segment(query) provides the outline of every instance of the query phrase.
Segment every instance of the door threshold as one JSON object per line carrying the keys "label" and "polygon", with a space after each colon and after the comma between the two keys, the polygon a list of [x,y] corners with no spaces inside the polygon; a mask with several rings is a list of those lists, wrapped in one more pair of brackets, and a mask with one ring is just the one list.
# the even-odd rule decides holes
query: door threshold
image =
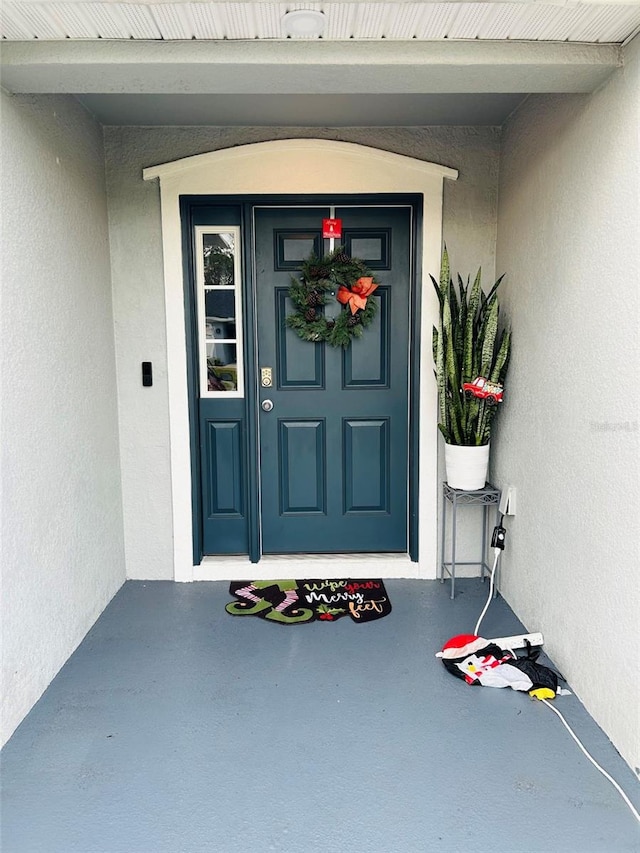
{"label": "door threshold", "polygon": [[193,581],[211,581],[260,580],[279,579],[283,577],[298,579],[313,578],[415,578],[421,577],[419,563],[411,561],[409,555],[396,553],[318,554],[302,554],[264,555],[258,563],[251,563],[248,557],[241,555],[204,557],[201,564],[193,568]]}

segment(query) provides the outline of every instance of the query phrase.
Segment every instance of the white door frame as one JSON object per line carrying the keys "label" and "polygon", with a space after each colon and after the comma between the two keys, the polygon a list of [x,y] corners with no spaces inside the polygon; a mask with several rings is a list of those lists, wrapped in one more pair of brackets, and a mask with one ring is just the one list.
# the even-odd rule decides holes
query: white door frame
{"label": "white door frame", "polygon": [[[251,579],[345,574],[345,562],[349,563],[349,576],[407,577],[436,578],[437,569],[437,395],[432,373],[431,328],[438,318],[438,301],[429,280],[429,273],[438,275],[442,240],[442,203],[444,178],[457,179],[457,170],[356,144],[312,139],[293,139],[252,144],[207,153],[143,170],[144,180],[160,179],[166,316],[174,566],[175,581]],[[192,497],[182,245],[179,199],[181,195],[224,195],[373,194],[381,193],[410,194],[423,196],[421,321],[420,326],[420,398],[418,563],[403,555],[338,555],[314,558],[311,574],[309,557],[268,557],[253,565],[243,557],[205,557],[200,566],[194,566],[192,544]]]}

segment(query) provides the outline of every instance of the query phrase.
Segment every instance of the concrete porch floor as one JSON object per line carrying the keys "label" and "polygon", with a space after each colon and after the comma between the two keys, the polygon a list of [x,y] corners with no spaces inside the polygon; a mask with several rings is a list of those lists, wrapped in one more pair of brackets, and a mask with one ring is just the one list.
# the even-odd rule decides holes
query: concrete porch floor
{"label": "concrete porch floor", "polygon": [[[450,602],[448,583],[387,580],[393,613],[380,621],[358,626],[348,619],[287,627],[251,617],[230,617],[223,609],[230,598],[227,583],[127,582],[3,750],[2,852],[9,853],[298,853],[332,850],[353,853],[531,853],[542,850],[564,853],[639,851],[640,828],[616,791],[584,758],[558,719],[547,707],[513,691],[470,687],[449,675],[433,655],[448,637],[472,630],[488,590],[477,580],[460,581],[456,599]],[[557,705],[592,754],[640,807],[640,784],[575,696],[557,698]],[[505,636],[523,629],[502,598],[493,602],[483,624],[483,636]]]}

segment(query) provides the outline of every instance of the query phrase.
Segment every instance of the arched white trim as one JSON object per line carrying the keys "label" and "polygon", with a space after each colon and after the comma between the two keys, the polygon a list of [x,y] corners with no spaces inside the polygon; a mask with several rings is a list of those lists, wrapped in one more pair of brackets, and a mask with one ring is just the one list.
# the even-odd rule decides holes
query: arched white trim
{"label": "arched white trim", "polygon": [[[174,577],[181,581],[210,578],[266,578],[274,576],[274,565],[268,559],[251,567],[231,558],[209,558],[204,567],[193,567],[192,548],[191,478],[189,435],[186,337],[183,301],[183,277],[179,199],[181,195],[342,194],[410,193],[424,196],[422,247],[422,282],[420,373],[419,544],[419,563],[391,559],[378,566],[377,575],[435,578],[437,563],[437,458],[436,391],[431,368],[431,327],[437,319],[437,301],[429,282],[429,273],[438,274],[441,247],[443,179],[457,177],[457,172],[449,168],[357,144],[314,139],[293,139],[259,143],[220,150],[145,169],[143,173],[145,180],[160,178],[164,261],[173,518]],[[298,576],[294,563],[287,562],[287,576]],[[361,561],[362,572],[372,575],[371,562]],[[357,577],[357,566],[349,565],[349,576]],[[326,566],[318,564],[319,573],[327,572]]]}
{"label": "arched white trim", "polygon": [[232,168],[237,160],[252,160],[280,155],[293,156],[320,153],[326,157],[349,158],[366,162],[370,166],[376,161],[379,168],[391,167],[414,171],[427,175],[456,179],[458,174],[456,170],[429,162],[358,144],[319,139],[288,139],[249,144],[201,154],[145,169],[142,174],[146,181],[157,177],[162,179],[175,176],[193,170],[202,170],[212,166],[223,168],[227,166]]}

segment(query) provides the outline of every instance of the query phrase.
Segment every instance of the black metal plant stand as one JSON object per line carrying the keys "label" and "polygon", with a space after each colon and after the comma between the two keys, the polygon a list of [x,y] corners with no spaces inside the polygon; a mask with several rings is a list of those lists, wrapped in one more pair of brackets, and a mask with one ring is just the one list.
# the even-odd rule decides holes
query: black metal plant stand
{"label": "black metal plant stand", "polygon": [[[496,525],[498,521],[498,513],[501,491],[490,483],[486,483],[484,488],[477,490],[454,489],[445,481],[443,485],[442,531],[440,571],[440,582],[444,582],[446,572],[451,579],[451,591],[450,596],[453,600],[455,593],[455,580],[456,566],[466,566],[470,565],[480,567],[482,580],[491,570],[486,560],[487,556],[487,528],[489,508],[495,505],[496,517]],[[456,561],[457,506],[478,505],[483,506],[482,547],[481,558],[477,561]],[[452,524],[451,557],[449,562],[445,561],[447,502],[452,505]],[[493,594],[497,596],[497,583]],[[500,568],[498,563],[496,571]]]}

